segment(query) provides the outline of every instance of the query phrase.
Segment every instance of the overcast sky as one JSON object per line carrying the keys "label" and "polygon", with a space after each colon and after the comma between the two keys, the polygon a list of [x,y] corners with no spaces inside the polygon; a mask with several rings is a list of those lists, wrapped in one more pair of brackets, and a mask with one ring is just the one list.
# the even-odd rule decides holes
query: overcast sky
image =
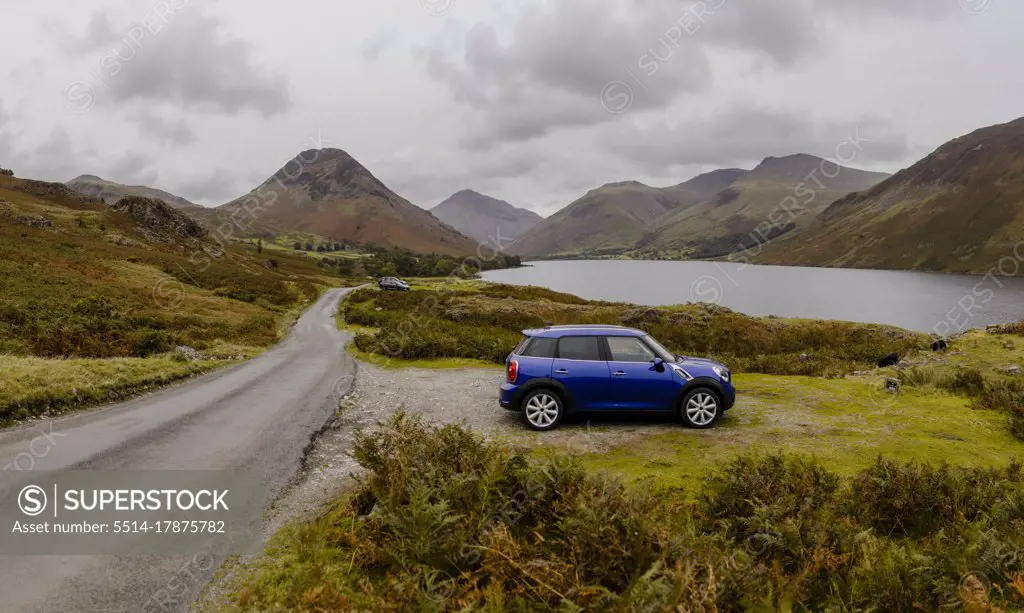
{"label": "overcast sky", "polygon": [[322,146],[344,148],[393,189],[420,206],[431,207],[455,191],[468,187],[548,215],[601,183],[632,179],[665,186],[718,167],[751,167],[765,156],[804,152],[833,157],[839,143],[853,139],[861,145],[851,166],[895,172],[955,136],[1024,115],[1024,3],[1017,0],[712,0],[701,2],[658,0],[414,0],[256,2],[239,0],[0,1],[0,164],[21,176],[58,181],[89,173],[122,183],[151,185],[208,205],[219,205],[255,187],[301,150]]}

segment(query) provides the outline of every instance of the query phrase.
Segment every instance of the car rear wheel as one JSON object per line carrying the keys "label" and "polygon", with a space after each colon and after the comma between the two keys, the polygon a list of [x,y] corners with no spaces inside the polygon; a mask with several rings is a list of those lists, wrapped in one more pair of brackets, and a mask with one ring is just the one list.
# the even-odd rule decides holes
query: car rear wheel
{"label": "car rear wheel", "polygon": [[720,418],[722,414],[722,405],[717,395],[712,390],[701,388],[689,392],[684,398],[680,408],[680,412],[683,422],[690,427],[700,429],[706,429],[712,427]]}
{"label": "car rear wheel", "polygon": [[555,429],[560,423],[564,414],[562,401],[558,395],[547,389],[530,392],[524,399],[522,406],[522,417],[525,424],[531,429],[539,431],[547,431]]}

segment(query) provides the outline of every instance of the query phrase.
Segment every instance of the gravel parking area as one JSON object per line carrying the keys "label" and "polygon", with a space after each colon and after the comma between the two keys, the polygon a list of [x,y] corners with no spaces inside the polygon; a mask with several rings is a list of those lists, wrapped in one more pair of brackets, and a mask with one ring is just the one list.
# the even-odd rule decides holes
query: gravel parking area
{"label": "gravel parking area", "polygon": [[670,417],[604,416],[568,417],[556,431],[542,433],[531,431],[520,422],[519,414],[502,409],[498,403],[498,388],[505,373],[499,368],[424,369],[420,368],[389,369],[360,361],[354,392],[346,401],[347,407],[343,414],[351,427],[367,426],[386,418],[400,408],[438,424],[461,423],[489,438],[526,446],[556,446],[578,452],[602,451],[628,443],[629,439],[665,432],[685,431],[681,424]]}

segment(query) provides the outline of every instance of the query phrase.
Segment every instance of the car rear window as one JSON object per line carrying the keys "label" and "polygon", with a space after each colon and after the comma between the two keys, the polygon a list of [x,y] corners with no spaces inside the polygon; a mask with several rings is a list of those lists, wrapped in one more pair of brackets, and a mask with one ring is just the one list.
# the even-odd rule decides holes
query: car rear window
{"label": "car rear window", "polygon": [[524,349],[519,354],[525,357],[548,358],[554,358],[557,343],[557,339],[551,338],[544,338],[536,337],[531,339]]}
{"label": "car rear window", "polygon": [[600,349],[599,337],[583,336],[566,336],[559,339],[557,353],[559,358],[575,360],[598,361],[602,360]]}

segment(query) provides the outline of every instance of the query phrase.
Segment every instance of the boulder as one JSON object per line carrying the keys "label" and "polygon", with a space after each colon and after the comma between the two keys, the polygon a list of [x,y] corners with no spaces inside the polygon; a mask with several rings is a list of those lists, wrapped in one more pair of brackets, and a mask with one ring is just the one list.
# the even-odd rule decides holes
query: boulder
{"label": "boulder", "polygon": [[198,361],[203,359],[203,357],[196,349],[186,346],[179,346],[175,348],[175,353],[183,357],[189,361]]}
{"label": "boulder", "polygon": [[879,360],[878,365],[879,368],[883,368],[896,365],[900,363],[900,358],[897,353],[893,353],[886,356]]}
{"label": "boulder", "polygon": [[931,348],[933,352],[936,352],[944,350],[948,348],[948,344],[946,340],[942,339],[938,339],[932,343]]}

